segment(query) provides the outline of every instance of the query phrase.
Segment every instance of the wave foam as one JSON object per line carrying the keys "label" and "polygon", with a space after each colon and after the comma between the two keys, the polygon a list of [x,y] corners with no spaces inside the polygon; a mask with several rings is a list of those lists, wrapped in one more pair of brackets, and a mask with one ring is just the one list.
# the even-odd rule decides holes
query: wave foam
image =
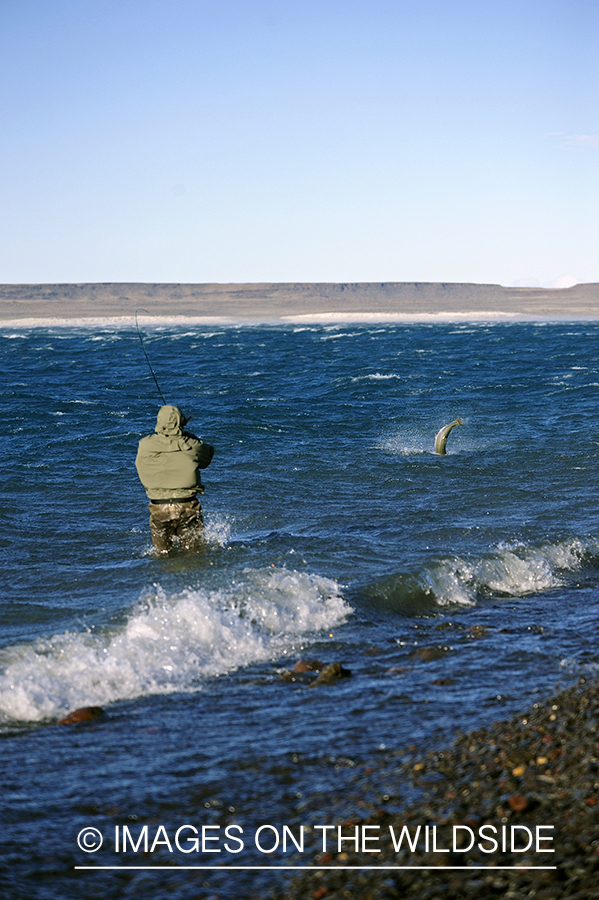
{"label": "wave foam", "polygon": [[158,585],[140,603],[122,628],[111,632],[63,633],[31,644],[9,647],[0,652],[0,721],[38,721],[55,718],[75,708],[91,705],[102,706],[115,701],[150,694],[199,690],[203,678],[222,674],[253,662],[273,659],[292,651],[298,640],[344,622],[352,608],[344,601],[335,582],[326,578],[273,567],[269,569],[245,572],[242,580],[234,580],[227,590],[208,591],[187,589],[169,597]]}
{"label": "wave foam", "polygon": [[426,602],[438,606],[474,606],[479,598],[490,595],[516,597],[552,590],[564,584],[568,573],[577,571],[599,558],[599,541],[595,539],[570,539],[536,547],[519,543],[499,545],[495,552],[479,558],[449,557],[427,563],[417,574],[399,574],[371,587],[367,592],[373,599],[404,609],[416,610]]}
{"label": "wave foam", "polygon": [[565,573],[579,570],[585,558],[599,554],[599,542],[593,540],[585,542],[575,539],[534,547],[522,544],[500,544],[495,553],[477,560],[466,560],[458,558],[442,561],[427,573],[428,585],[439,605],[454,603],[473,606],[479,594],[492,594],[516,597],[550,590],[563,585]]}

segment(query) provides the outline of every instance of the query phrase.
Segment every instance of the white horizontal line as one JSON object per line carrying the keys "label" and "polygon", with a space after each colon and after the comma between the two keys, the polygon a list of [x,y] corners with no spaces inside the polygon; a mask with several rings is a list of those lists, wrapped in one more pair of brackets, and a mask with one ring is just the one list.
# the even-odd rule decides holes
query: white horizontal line
{"label": "white horizontal line", "polygon": [[440,872],[450,870],[487,870],[491,871],[506,870],[555,870],[558,866],[496,866],[492,865],[486,866],[381,866],[374,865],[354,866],[335,866],[331,865],[319,866],[280,866],[276,865],[256,866],[238,866],[232,865],[204,866],[155,865],[151,866],[75,866],[74,870],[144,870],[148,871],[157,870],[213,870],[217,871],[234,870],[362,870],[367,869],[378,870],[436,870]]}

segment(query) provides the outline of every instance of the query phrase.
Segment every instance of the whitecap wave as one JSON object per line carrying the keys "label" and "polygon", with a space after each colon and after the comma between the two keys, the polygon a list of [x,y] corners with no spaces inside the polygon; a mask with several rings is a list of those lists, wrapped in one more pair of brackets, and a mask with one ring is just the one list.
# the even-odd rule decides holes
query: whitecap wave
{"label": "whitecap wave", "polygon": [[570,539],[536,547],[521,543],[499,544],[496,551],[484,557],[471,559],[455,557],[441,560],[427,568],[422,575],[426,593],[433,596],[438,605],[475,605],[478,595],[485,594],[503,595],[516,597],[551,590],[564,584],[567,573],[579,570],[586,559],[595,558],[599,555],[599,541],[593,540]]}
{"label": "whitecap wave", "polygon": [[365,375],[353,376],[350,380],[354,382],[369,381],[401,380],[402,376],[396,373],[383,373],[377,372],[375,373],[370,373]]}
{"label": "whitecap wave", "polygon": [[322,630],[341,624],[352,611],[334,581],[320,576],[274,568],[246,571],[225,590],[186,589],[170,596],[157,585],[143,598],[122,627],[111,631],[66,632],[28,644],[9,647],[0,652],[0,721],[41,721],[54,718],[81,706],[103,706],[112,702],[152,694],[199,690],[203,679],[227,673],[242,666],[294,652],[296,646]]}
{"label": "whitecap wave", "polygon": [[417,613],[424,608],[454,606],[473,606],[486,597],[521,597],[553,590],[571,582],[571,576],[588,566],[597,567],[599,560],[599,540],[594,538],[580,539],[572,538],[536,546],[522,543],[500,544],[492,551],[480,556],[448,556],[429,560],[416,571],[398,573],[384,578],[365,589],[365,595],[376,604],[404,612]]}

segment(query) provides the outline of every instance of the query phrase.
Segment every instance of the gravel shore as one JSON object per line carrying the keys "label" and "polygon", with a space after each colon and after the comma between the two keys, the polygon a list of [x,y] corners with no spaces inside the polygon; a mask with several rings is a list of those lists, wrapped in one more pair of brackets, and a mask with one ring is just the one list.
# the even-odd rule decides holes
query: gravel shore
{"label": "gravel shore", "polygon": [[[322,868],[297,874],[285,889],[271,894],[272,900],[348,900],[386,900],[415,897],[424,900],[502,897],[517,900],[521,898],[590,900],[599,896],[599,682],[581,682],[513,718],[458,737],[451,748],[421,756],[413,745],[398,755],[394,773],[398,797],[408,794],[413,798],[401,808],[390,794],[377,797],[364,793],[352,818],[331,816],[326,849],[308,863]],[[359,837],[359,853],[352,839],[338,843],[338,826],[342,826],[341,837]],[[403,826],[408,827],[397,852],[389,828],[398,842]],[[383,867],[409,866],[403,870]],[[364,836],[366,852],[361,852]]]}

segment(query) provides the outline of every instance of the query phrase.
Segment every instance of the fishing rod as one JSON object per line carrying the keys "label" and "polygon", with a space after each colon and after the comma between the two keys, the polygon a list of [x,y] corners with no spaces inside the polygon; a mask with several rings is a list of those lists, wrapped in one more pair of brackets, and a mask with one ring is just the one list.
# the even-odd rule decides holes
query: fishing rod
{"label": "fishing rod", "polygon": [[137,331],[143,352],[151,374],[154,380],[157,389],[163,402],[163,406],[168,404],[163,394],[145,348],[138,321],[138,313],[143,312],[149,315],[148,311],[142,308],[138,308],[135,313],[135,319]]}

